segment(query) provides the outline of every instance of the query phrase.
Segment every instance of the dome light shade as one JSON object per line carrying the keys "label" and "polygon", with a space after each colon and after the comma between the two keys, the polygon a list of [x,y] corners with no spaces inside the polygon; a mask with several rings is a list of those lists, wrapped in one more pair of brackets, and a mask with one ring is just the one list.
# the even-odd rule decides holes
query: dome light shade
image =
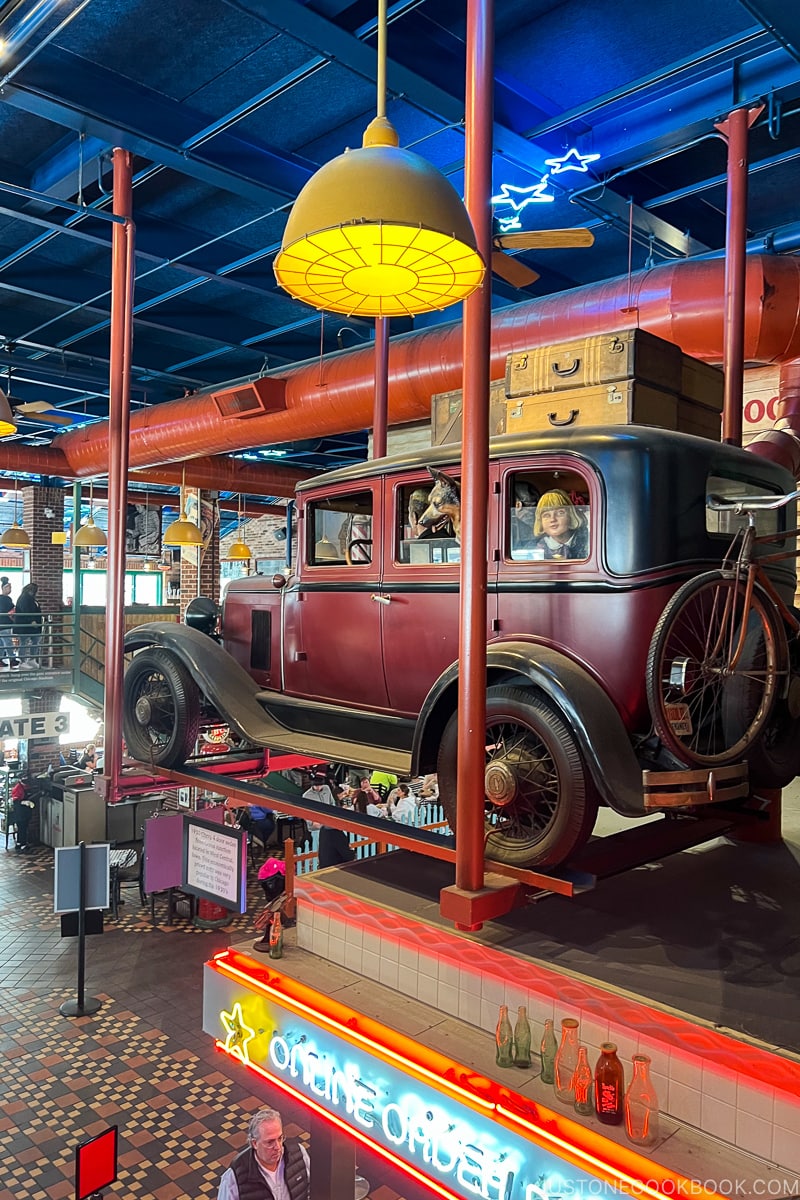
{"label": "dome light shade", "polygon": [[0,535],[0,545],[10,548],[22,549],[29,548],[31,544],[29,534],[18,523],[16,518],[11,526]]}
{"label": "dome light shade", "polygon": [[399,147],[396,131],[384,116],[377,116],[366,129],[361,149],[349,150],[324,165],[303,187],[292,208],[274,266],[277,281],[292,295],[314,307],[347,315],[382,317],[416,314],[444,308],[467,297],[481,285],[486,268],[476,248],[475,233],[463,202],[447,178],[421,156]]}
{"label": "dome light shade", "polygon": [[195,546],[204,544],[202,534],[197,524],[189,520],[184,508],[182,508],[180,517],[169,525],[163,534],[163,543],[168,546]]}
{"label": "dome light shade", "polygon": [[85,525],[83,525],[76,531],[73,544],[77,547],[86,548],[98,548],[107,546],[107,538],[105,533],[94,521],[93,516],[90,514]]}
{"label": "dome light shade", "polygon": [[236,561],[249,560],[253,556],[250,548],[244,541],[238,540],[229,547],[226,558],[230,561]]}
{"label": "dome light shade", "polygon": [[14,420],[10,404],[6,393],[0,388],[0,438],[6,437],[16,433],[17,427]]}

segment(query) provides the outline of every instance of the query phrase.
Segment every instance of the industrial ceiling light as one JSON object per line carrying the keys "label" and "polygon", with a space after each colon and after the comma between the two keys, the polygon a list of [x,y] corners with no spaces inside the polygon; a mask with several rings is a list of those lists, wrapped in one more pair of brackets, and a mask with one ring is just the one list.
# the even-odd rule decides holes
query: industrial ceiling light
{"label": "industrial ceiling light", "polygon": [[74,537],[73,546],[81,548],[99,548],[107,546],[107,538],[105,533],[100,527],[96,525],[93,516],[93,479],[90,484],[89,516],[85,525],[81,525],[77,530]]}
{"label": "industrial ceiling light", "polygon": [[386,44],[386,0],[378,0],[377,115],[364,132],[362,148],[347,151],[326,164],[304,185],[293,206],[273,268],[281,287],[313,307],[339,313],[378,317],[409,315],[441,309],[466,298],[481,285],[486,267],[477,251],[474,231],[465,207],[454,187],[433,165],[415,153],[399,148],[399,137],[385,114]]}
{"label": "industrial ceiling light", "polygon": [[12,434],[16,433],[17,428],[7,394],[0,388],[0,438],[11,436]]}
{"label": "industrial ceiling light", "polygon": [[228,561],[240,561],[249,560],[253,557],[251,549],[242,538],[242,496],[240,492],[238,506],[238,523],[237,540],[230,546],[226,557]]}
{"label": "industrial ceiling light", "polygon": [[201,546],[203,542],[203,536],[197,524],[189,520],[186,512],[185,497],[185,464],[182,470],[181,499],[181,506],[180,517],[169,525],[163,535],[162,541],[165,546]]}
{"label": "industrial ceiling light", "polygon": [[12,549],[24,549],[29,548],[31,544],[29,535],[19,523],[18,516],[18,482],[15,477],[14,484],[14,519],[11,526],[0,535],[0,545]]}

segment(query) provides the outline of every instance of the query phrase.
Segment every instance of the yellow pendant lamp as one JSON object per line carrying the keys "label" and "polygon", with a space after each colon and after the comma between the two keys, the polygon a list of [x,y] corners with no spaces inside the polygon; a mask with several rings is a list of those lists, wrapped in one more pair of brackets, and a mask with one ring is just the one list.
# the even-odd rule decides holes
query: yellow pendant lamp
{"label": "yellow pendant lamp", "polygon": [[29,535],[19,523],[18,516],[18,482],[15,477],[14,486],[14,519],[11,526],[0,535],[0,546],[15,549],[29,549],[31,544]]}
{"label": "yellow pendant lamp", "polygon": [[202,546],[203,542],[202,533],[197,524],[189,520],[186,512],[185,497],[185,464],[182,471],[181,498],[181,510],[179,518],[171,523],[165,531],[162,540],[164,545],[171,546]]}
{"label": "yellow pendant lamp", "polygon": [[17,429],[8,397],[4,391],[0,388],[0,438],[8,437],[15,433]]}
{"label": "yellow pendant lamp", "polygon": [[316,308],[349,315],[387,317],[421,313],[444,308],[469,296],[482,282],[486,267],[477,251],[474,231],[462,199],[444,175],[418,154],[399,148],[399,137],[385,115],[386,38],[386,0],[378,0],[378,113],[364,133],[362,148],[347,151],[326,164],[304,185],[293,206],[273,268],[279,283],[290,294]]}
{"label": "yellow pendant lamp", "polygon": [[227,561],[242,561],[249,560],[253,557],[251,549],[242,538],[242,496],[240,492],[238,506],[238,522],[237,539],[229,548],[226,558]]}
{"label": "yellow pendant lamp", "polygon": [[107,546],[107,538],[105,533],[100,527],[96,525],[93,516],[93,479],[90,484],[89,514],[86,524],[77,529],[74,538],[74,546],[81,548],[101,548]]}

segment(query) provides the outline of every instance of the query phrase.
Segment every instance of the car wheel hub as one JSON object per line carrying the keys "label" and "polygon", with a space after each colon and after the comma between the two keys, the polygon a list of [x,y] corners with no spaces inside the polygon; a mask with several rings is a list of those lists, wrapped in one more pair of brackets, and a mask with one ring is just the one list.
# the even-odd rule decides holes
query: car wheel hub
{"label": "car wheel hub", "polygon": [[149,698],[142,696],[136,702],[134,711],[136,720],[140,725],[145,726],[150,725],[152,718],[152,708]]}
{"label": "car wheel hub", "polygon": [[488,764],[485,771],[485,790],[486,796],[490,803],[499,808],[505,807],[515,799],[517,794],[517,782],[516,773],[506,761],[495,761]]}

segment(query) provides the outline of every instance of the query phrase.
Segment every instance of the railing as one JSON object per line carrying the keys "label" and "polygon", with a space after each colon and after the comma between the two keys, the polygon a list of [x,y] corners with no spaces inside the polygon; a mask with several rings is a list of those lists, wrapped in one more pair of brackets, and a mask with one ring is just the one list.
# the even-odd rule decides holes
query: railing
{"label": "railing", "polygon": [[[391,832],[394,827],[404,828],[401,823],[387,819],[385,823],[387,836],[383,837],[383,829],[377,830],[374,837],[356,835],[351,838],[350,845],[355,851],[357,860],[370,858],[389,852],[394,848],[391,842]],[[451,831],[442,806],[438,800],[417,802],[416,818],[412,825],[417,828],[449,835]],[[319,832],[315,829],[311,832],[312,842],[312,850],[294,854],[295,874],[305,874],[318,870],[318,848]]]}

